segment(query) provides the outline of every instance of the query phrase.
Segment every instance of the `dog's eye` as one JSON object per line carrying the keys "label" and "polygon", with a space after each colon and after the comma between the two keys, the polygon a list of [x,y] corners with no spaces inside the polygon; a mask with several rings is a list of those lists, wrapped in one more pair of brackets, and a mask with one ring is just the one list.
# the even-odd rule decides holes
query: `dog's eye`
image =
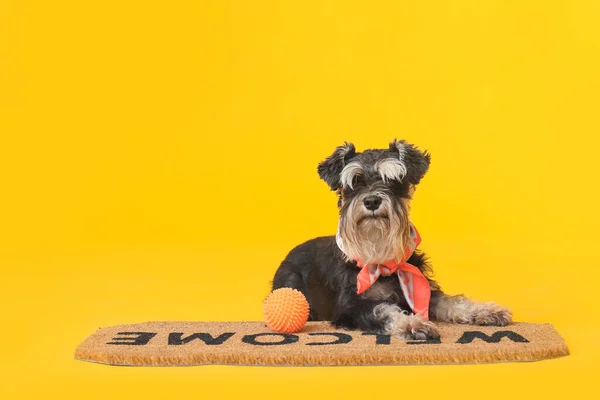
{"label": "dog's eye", "polygon": [[352,186],[355,188],[358,186],[362,185],[364,182],[364,177],[361,175],[355,175],[353,178],[352,182]]}

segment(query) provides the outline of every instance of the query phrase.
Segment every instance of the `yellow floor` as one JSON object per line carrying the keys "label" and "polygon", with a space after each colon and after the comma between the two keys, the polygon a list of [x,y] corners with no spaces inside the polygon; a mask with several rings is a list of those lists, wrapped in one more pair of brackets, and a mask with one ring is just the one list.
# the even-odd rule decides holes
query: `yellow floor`
{"label": "yellow floor", "polygon": [[[598,316],[598,176],[600,65],[600,7],[593,1],[322,1],[150,2],[0,1],[0,269],[0,324],[0,398],[120,399],[151,398],[358,398],[562,398],[597,392],[600,320]],[[360,148],[386,146],[394,137],[405,138],[432,152],[433,166],[415,195],[412,218],[445,290],[510,306],[518,321],[552,322],[571,347],[571,356],[537,363],[406,367],[271,368],[267,367],[116,368],[73,361],[74,347],[98,327],[151,320],[261,320],[261,304],[278,263],[295,244],[336,231],[336,198],[318,178],[315,165],[346,139]]]}

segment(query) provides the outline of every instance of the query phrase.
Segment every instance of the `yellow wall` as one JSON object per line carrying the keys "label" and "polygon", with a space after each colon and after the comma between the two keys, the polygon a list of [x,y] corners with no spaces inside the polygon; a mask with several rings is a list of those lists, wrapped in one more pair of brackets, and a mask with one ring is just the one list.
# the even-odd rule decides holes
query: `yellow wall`
{"label": "yellow wall", "polygon": [[[363,397],[416,396],[479,398],[564,395],[585,387],[597,357],[598,305],[597,197],[600,71],[600,4],[596,1],[507,1],[469,0],[437,1],[0,1],[0,162],[2,243],[0,247],[1,352],[2,388],[15,399],[43,393],[71,398],[167,397],[182,390],[195,399],[209,393],[306,398],[316,387],[321,394],[345,393]],[[432,151],[432,168],[417,191],[412,213],[443,288],[512,307],[517,321],[552,322],[567,339],[573,353],[569,358],[539,363],[425,368],[407,367],[384,370],[386,379],[372,388],[356,387],[357,380],[380,374],[371,368],[296,369],[207,367],[184,369],[140,369],[112,368],[72,361],[74,346],[100,326],[160,319],[259,319],[271,276],[288,250],[305,239],[335,232],[336,198],[316,175],[316,164],[346,139],[361,148],[385,146],[395,137],[404,138]]]}

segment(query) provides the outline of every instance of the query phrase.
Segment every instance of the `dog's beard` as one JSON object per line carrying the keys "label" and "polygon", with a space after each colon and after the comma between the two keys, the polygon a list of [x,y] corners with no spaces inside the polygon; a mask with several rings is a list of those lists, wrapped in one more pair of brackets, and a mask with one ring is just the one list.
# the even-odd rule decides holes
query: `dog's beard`
{"label": "dog's beard", "polygon": [[340,233],[344,246],[344,250],[349,260],[358,260],[364,264],[378,264],[393,260],[399,262],[402,258],[409,239],[410,230],[408,218],[408,211],[402,202],[394,202],[386,193],[372,193],[380,196],[382,200],[381,206],[374,212],[366,210],[363,205],[364,196],[357,196],[349,203],[343,207],[340,220]]}

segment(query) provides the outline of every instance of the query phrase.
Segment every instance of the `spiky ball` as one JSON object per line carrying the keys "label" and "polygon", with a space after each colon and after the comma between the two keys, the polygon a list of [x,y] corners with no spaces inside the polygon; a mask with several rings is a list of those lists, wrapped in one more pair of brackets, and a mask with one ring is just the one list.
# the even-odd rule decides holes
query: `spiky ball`
{"label": "spiky ball", "polygon": [[309,305],[305,297],[300,291],[290,288],[281,288],[275,290],[269,294],[265,300],[263,306],[263,312],[266,324],[274,331],[282,333],[291,333],[298,332],[306,324],[309,314]]}

